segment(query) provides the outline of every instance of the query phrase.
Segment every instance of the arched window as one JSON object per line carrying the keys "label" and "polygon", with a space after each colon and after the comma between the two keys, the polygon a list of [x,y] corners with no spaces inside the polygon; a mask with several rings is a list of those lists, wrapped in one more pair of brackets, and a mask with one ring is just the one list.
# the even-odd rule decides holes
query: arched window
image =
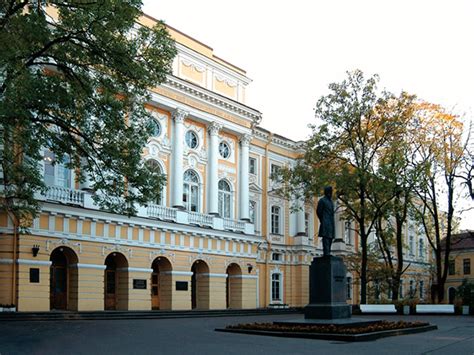
{"label": "arched window", "polygon": [[[159,175],[163,174],[163,172],[160,165],[157,160],[152,159],[150,159],[145,162],[145,164],[150,171],[157,175]],[[158,205],[162,205],[163,203],[163,191],[160,191],[151,202]]]}
{"label": "arched window", "polygon": [[220,217],[229,218],[231,217],[231,208],[232,194],[230,186],[228,182],[224,180],[220,180],[218,183],[218,196],[219,206],[218,204],[219,212]]}
{"label": "arched window", "polygon": [[271,209],[271,233],[274,234],[281,234],[281,208],[278,206],[272,206]]}
{"label": "arched window", "polygon": [[44,152],[43,163],[44,161],[44,181],[47,186],[57,186],[65,188],[71,188],[72,183],[71,170],[66,166],[70,161],[68,154],[64,156],[62,161],[57,161],[54,153],[48,149],[45,149]]}
{"label": "arched window", "polygon": [[198,212],[199,208],[199,178],[196,172],[192,170],[187,170],[184,174],[183,198],[183,202],[185,207],[188,211]]}

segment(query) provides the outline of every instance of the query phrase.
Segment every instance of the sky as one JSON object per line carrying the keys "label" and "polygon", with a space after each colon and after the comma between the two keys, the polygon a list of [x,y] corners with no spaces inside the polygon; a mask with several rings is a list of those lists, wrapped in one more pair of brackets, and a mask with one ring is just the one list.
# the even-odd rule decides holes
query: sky
{"label": "sky", "polygon": [[[305,140],[311,132],[307,124],[315,123],[314,106],[319,97],[328,93],[328,83],[343,81],[348,70],[360,69],[368,76],[375,74],[380,76],[380,87],[397,94],[404,90],[430,102],[437,103],[462,114],[469,119],[474,119],[474,1],[470,0],[325,0],[261,1],[251,0],[229,1],[207,0],[144,0],[144,12],[187,34],[213,48],[215,55],[245,70],[253,82],[249,84],[246,94],[247,104],[263,113],[261,126],[273,132],[294,140]],[[474,228],[474,218],[471,218],[470,228]]]}

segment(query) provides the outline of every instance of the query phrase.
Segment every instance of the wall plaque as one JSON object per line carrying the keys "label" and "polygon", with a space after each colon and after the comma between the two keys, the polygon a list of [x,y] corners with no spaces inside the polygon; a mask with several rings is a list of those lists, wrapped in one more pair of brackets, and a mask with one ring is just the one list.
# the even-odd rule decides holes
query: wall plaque
{"label": "wall plaque", "polygon": [[30,283],[39,283],[40,281],[40,272],[39,268],[31,268],[29,269],[30,279]]}
{"label": "wall plaque", "polygon": [[146,289],[147,287],[147,280],[145,279],[133,279],[133,289]]}
{"label": "wall plaque", "polygon": [[187,291],[188,289],[188,282],[184,281],[176,281],[176,290],[179,291]]}

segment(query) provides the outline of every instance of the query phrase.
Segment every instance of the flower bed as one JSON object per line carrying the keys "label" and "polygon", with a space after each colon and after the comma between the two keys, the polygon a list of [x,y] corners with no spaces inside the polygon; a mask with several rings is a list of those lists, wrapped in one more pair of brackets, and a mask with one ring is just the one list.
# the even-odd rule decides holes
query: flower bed
{"label": "flower bed", "polygon": [[270,332],[291,333],[306,333],[329,334],[344,334],[351,335],[364,334],[384,331],[409,329],[428,326],[430,323],[415,321],[417,322],[396,321],[398,322],[382,321],[373,324],[362,326],[338,325],[331,324],[329,325],[308,325],[304,324],[298,325],[287,325],[268,323],[254,323],[231,325],[224,329],[233,330],[266,331]]}

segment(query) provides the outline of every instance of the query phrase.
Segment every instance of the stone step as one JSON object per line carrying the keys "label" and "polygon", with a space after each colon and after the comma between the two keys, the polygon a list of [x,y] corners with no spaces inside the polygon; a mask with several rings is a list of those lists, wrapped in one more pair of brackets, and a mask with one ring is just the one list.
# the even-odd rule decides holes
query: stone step
{"label": "stone step", "polygon": [[0,321],[36,321],[59,320],[91,320],[136,319],[154,319],[183,318],[206,317],[226,317],[243,316],[302,313],[301,308],[274,309],[264,308],[259,309],[233,310],[201,310],[171,311],[90,311],[83,312],[63,311],[41,312],[26,312],[0,313]]}

